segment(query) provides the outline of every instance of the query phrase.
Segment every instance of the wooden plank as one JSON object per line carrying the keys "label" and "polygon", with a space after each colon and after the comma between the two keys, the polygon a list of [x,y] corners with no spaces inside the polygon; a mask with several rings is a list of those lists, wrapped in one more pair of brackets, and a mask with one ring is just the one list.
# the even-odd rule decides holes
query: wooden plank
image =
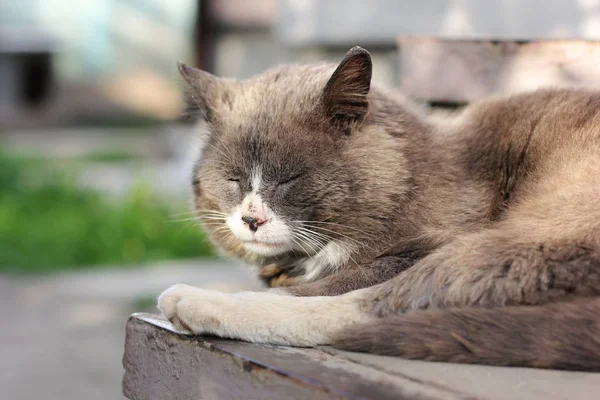
{"label": "wooden plank", "polygon": [[449,399],[469,399],[474,398],[449,389],[421,382],[417,379],[394,375],[335,356],[318,349],[300,349],[252,344],[244,342],[211,338],[194,338],[173,332],[169,323],[157,317],[146,314],[136,314],[128,320],[124,359],[125,374],[123,382],[123,391],[126,397],[133,400],[156,400],[241,399],[245,400],[294,399],[408,399]]}
{"label": "wooden plank", "polygon": [[497,93],[507,94],[545,87],[577,87],[600,88],[600,41],[562,40],[520,42],[514,41],[446,40],[429,37],[400,37],[398,41],[399,51],[399,78],[401,90],[409,96],[429,101],[456,103],[466,103]]}

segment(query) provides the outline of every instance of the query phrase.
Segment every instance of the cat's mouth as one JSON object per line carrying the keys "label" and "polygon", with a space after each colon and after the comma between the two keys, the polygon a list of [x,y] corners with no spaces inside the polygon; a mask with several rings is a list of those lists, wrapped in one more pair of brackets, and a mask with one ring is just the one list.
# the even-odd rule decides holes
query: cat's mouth
{"label": "cat's mouth", "polygon": [[289,244],[282,242],[267,242],[255,240],[245,241],[243,242],[247,250],[251,251],[251,252],[263,255],[273,255],[285,252],[289,250]]}

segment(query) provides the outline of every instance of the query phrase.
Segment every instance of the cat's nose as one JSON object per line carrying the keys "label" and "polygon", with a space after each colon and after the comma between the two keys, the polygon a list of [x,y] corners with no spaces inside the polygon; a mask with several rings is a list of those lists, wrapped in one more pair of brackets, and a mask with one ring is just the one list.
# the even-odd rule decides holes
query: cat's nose
{"label": "cat's nose", "polygon": [[249,228],[252,232],[256,232],[257,231],[259,226],[263,225],[266,221],[266,220],[259,219],[255,217],[249,216],[242,216],[242,221],[247,224]]}

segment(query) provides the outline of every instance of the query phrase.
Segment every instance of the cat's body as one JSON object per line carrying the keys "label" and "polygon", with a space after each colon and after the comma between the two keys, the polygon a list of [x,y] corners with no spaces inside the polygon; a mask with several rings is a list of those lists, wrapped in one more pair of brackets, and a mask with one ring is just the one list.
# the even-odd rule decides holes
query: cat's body
{"label": "cat's body", "polygon": [[368,52],[353,48],[333,74],[332,66],[284,67],[247,82],[224,81],[184,66],[182,72],[193,88],[193,100],[209,116],[210,130],[202,161],[195,174],[196,209],[215,241],[229,252],[262,265],[274,263],[273,271],[294,269],[296,285],[269,293],[220,294],[178,285],[165,292],[159,300],[160,309],[179,326],[196,333],[206,332],[254,341],[296,345],[332,344],[349,349],[436,360],[581,369],[600,369],[600,111],[600,92],[581,90],[547,90],[475,103],[451,118],[431,121],[393,92],[370,87],[371,67]]}

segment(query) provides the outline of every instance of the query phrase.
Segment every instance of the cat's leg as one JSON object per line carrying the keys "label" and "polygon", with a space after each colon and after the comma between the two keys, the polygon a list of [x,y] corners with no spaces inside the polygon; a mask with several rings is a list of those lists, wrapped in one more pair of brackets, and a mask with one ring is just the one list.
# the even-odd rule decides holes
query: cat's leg
{"label": "cat's leg", "polygon": [[479,233],[462,236],[419,261],[416,265],[393,279],[378,286],[365,303],[367,312],[380,316],[389,315],[413,309],[477,306],[534,305],[575,297],[600,295],[600,231],[591,231],[587,234],[583,234],[577,239],[555,239],[541,242],[534,232],[517,232],[511,229],[493,228]]}
{"label": "cat's leg", "polygon": [[276,263],[271,263],[262,267],[259,272],[259,278],[269,287],[273,288],[291,286],[297,285],[305,282],[305,279],[303,275],[303,271],[298,268],[290,267],[287,265],[283,265]]}
{"label": "cat's leg", "polygon": [[270,288],[284,288],[288,293],[298,296],[333,296],[385,282],[416,263],[425,254],[412,250],[393,253],[381,256],[371,263],[361,265],[353,260],[349,263],[336,268],[329,266],[323,266],[317,269],[321,271],[338,270],[331,274],[311,280],[306,271],[314,270],[310,264],[312,260],[308,258],[291,263],[287,262],[269,264],[261,268],[259,276]]}
{"label": "cat's leg", "polygon": [[479,233],[461,237],[426,257],[391,280],[379,285],[336,296],[303,297],[283,296],[274,292],[225,294],[179,285],[175,286],[163,293],[159,299],[159,308],[176,326],[197,334],[206,333],[258,342],[304,346],[329,343],[340,332],[355,324],[368,323],[378,317],[392,315],[415,309],[474,306],[499,306],[513,304],[533,305],[578,296],[600,295],[600,236],[592,234],[582,237],[582,242],[556,242],[538,243],[525,239],[508,229],[490,229]]}
{"label": "cat's leg", "polygon": [[263,292],[243,292],[230,294],[200,289],[180,284],[172,287],[162,293],[158,300],[158,307],[179,331],[197,334],[211,334],[223,337],[239,339],[254,342],[301,346],[311,346],[328,343],[332,334],[343,327],[369,321],[370,317],[361,311],[357,299],[363,295],[358,290],[342,296],[330,297],[298,297],[279,294],[275,291]]}
{"label": "cat's leg", "polygon": [[354,264],[343,266],[338,272],[313,282],[303,283],[290,287],[281,288],[287,293],[297,296],[334,296],[360,289],[373,286],[388,281],[417,262],[415,255],[411,254],[395,256],[388,256],[382,257],[367,265],[362,265]]}
{"label": "cat's leg", "polygon": [[[262,292],[247,292],[228,294],[204,290],[185,285],[176,285],[164,292],[159,298],[158,306],[168,319],[180,330],[198,334],[205,333],[257,342],[306,346],[328,343],[331,333],[343,327],[370,320],[370,316],[359,310],[356,299],[361,298],[363,293],[354,291],[343,296],[333,296],[387,281],[415,263],[414,255],[382,257],[371,265],[359,268],[350,267],[316,282]],[[298,296],[320,296],[307,298]]]}

